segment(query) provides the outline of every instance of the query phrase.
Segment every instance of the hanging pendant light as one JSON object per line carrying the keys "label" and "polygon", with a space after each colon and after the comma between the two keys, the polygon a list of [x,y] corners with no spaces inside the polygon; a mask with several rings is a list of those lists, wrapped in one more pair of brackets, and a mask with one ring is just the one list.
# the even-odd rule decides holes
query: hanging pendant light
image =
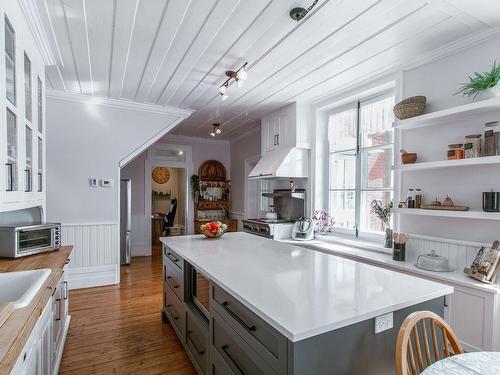
{"label": "hanging pendant light", "polygon": [[215,137],[216,135],[220,135],[222,132],[220,128],[220,124],[214,122],[212,130],[209,134],[210,136]]}

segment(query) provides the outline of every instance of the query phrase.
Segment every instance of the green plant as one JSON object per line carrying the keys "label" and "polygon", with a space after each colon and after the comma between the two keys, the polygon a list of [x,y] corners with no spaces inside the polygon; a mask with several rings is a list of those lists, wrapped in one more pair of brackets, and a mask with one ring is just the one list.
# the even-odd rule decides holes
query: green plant
{"label": "green plant", "polygon": [[454,95],[460,94],[460,93],[468,97],[473,96],[475,99],[479,93],[495,86],[499,83],[500,79],[500,66],[497,66],[496,61],[495,61],[490,71],[482,73],[475,72],[473,77],[469,76],[469,83],[463,83],[462,86]]}
{"label": "green plant", "polygon": [[371,203],[371,210],[372,214],[373,214],[382,221],[386,228],[390,227],[390,221],[392,213],[393,203],[392,201],[388,201],[385,206],[383,205],[382,201],[378,200],[373,200]]}

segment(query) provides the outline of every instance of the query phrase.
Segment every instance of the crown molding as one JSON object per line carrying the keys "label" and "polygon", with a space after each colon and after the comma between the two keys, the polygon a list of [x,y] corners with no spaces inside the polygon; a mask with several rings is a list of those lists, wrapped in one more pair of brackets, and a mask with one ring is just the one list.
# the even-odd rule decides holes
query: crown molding
{"label": "crown molding", "polygon": [[57,90],[46,90],[46,94],[47,98],[92,104],[95,105],[101,105],[111,107],[141,111],[151,113],[178,116],[184,119],[190,116],[195,111],[191,109],[186,109],[170,106],[162,106],[146,103],[142,103],[120,99],[115,99],[97,96],[94,96]]}
{"label": "crown molding", "polygon": [[500,34],[500,27],[495,27],[489,29],[474,33],[462,38],[444,45],[441,47],[432,51],[421,55],[416,58],[410,63],[406,64],[402,64],[402,70],[408,70],[416,68],[423,65],[443,58],[481,43]]}
{"label": "crown molding", "polygon": [[25,0],[18,0],[23,13],[26,19],[33,37],[36,45],[45,65],[56,65],[56,61],[53,52],[46,34],[42,24],[41,18],[35,1]]}

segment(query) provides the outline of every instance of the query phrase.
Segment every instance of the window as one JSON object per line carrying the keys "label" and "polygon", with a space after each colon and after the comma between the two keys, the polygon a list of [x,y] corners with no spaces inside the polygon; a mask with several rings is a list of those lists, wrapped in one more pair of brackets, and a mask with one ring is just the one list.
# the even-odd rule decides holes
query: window
{"label": "window", "polygon": [[25,52],[24,57],[24,75],[25,97],[25,116],[28,121],[32,120],[32,89],[31,66],[31,62]]}
{"label": "window", "polygon": [[33,152],[33,133],[30,127],[26,125],[25,130],[26,153],[25,168],[25,192],[32,192],[32,174]]}
{"label": "window", "polygon": [[38,178],[38,191],[41,192],[43,191],[43,141],[39,136],[38,138],[38,149],[37,147],[38,153],[38,174],[37,172]]}
{"label": "window", "polygon": [[352,234],[376,234],[381,233],[383,229],[379,220],[370,213],[370,205],[373,200],[381,200],[384,204],[392,198],[393,178],[392,174],[393,158],[393,130],[392,130],[394,98],[392,93],[378,96],[369,100],[354,103],[330,114],[328,125],[329,159],[329,214],[334,218],[336,231]]}
{"label": "window", "polygon": [[14,105],[16,105],[16,86],[15,63],[15,34],[13,29],[10,23],[6,17],[5,20],[5,51],[6,79],[6,96],[9,101]]}

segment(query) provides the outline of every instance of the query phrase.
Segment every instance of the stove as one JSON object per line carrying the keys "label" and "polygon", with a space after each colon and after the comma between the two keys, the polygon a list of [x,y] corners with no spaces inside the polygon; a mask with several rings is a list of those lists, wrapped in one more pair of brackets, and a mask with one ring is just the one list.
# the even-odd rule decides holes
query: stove
{"label": "stove", "polygon": [[253,234],[272,239],[278,240],[291,238],[292,227],[293,227],[295,221],[275,219],[257,218],[259,219],[248,219],[242,220],[243,226],[243,231],[248,233]]}

